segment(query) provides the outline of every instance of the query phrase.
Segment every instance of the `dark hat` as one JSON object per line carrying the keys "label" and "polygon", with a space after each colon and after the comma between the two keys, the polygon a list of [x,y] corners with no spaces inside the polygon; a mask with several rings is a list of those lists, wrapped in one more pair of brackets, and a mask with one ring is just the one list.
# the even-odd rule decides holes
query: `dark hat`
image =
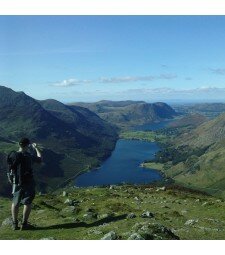
{"label": "dark hat", "polygon": [[30,140],[27,138],[23,138],[19,141],[19,145],[23,147],[24,147],[30,144]]}

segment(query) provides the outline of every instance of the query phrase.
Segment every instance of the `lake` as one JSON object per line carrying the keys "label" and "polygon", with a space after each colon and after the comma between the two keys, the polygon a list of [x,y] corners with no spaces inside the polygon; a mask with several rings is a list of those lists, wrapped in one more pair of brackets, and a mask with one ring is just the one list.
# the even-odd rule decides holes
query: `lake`
{"label": "lake", "polygon": [[[116,144],[116,146],[110,157],[104,161],[100,167],[92,170],[81,175],[76,178],[75,182],[75,186],[80,187],[107,185],[126,183],[135,184],[146,184],[151,183],[155,181],[162,180],[162,175],[159,171],[152,169],[147,169],[139,166],[145,160],[152,159],[154,155],[159,149],[158,145],[153,142],[148,142],[136,140],[129,140],[119,139]],[[163,122],[147,124],[137,127],[135,127],[135,130],[156,130],[165,127],[169,121],[163,121]]]}

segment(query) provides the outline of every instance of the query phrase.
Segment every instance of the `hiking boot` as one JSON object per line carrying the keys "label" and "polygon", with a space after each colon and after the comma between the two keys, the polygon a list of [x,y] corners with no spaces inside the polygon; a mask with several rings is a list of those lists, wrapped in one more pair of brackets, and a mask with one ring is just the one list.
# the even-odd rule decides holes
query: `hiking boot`
{"label": "hiking boot", "polygon": [[21,231],[26,230],[33,230],[35,227],[27,222],[23,222],[25,223],[22,223],[20,229]]}
{"label": "hiking boot", "polygon": [[15,230],[19,230],[20,229],[18,225],[18,221],[16,221],[12,223],[12,229]]}

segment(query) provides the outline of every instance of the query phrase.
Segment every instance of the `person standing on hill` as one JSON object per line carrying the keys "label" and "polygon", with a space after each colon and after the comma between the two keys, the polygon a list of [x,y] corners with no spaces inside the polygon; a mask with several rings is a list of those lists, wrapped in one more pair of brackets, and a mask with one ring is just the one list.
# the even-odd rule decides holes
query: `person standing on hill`
{"label": "person standing on hill", "polygon": [[[19,143],[19,151],[12,151],[8,156],[7,161],[9,166],[10,174],[9,179],[13,187],[12,190],[13,197],[11,210],[13,223],[13,230],[19,230],[18,221],[18,216],[20,203],[24,204],[23,213],[23,217],[20,229],[25,230],[30,229],[32,226],[28,224],[28,221],[31,210],[31,205],[33,200],[35,196],[35,182],[33,176],[33,168],[32,170],[33,163],[42,163],[42,158],[41,153],[37,147],[35,143],[31,144],[28,138],[22,138]],[[30,152],[32,148],[36,155]]]}

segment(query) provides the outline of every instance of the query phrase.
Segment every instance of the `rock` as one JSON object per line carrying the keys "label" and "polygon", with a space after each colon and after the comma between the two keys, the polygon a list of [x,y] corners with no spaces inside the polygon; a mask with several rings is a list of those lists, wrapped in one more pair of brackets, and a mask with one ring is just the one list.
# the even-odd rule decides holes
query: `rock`
{"label": "rock", "polygon": [[110,232],[104,235],[101,239],[102,240],[115,240],[119,237],[117,235],[114,231],[110,231]]}
{"label": "rock", "polygon": [[96,219],[97,218],[97,214],[93,212],[88,212],[84,214],[83,217],[83,218],[87,220]]}
{"label": "rock", "polygon": [[150,211],[146,211],[140,215],[142,216],[140,217],[145,218],[153,218],[154,217],[153,213],[149,212]]}
{"label": "rock", "polygon": [[198,223],[198,219],[189,219],[191,220],[187,220],[184,225],[189,226],[191,226],[197,223]]}
{"label": "rock", "polygon": [[111,190],[116,188],[116,185],[110,185],[109,189]]}
{"label": "rock", "polygon": [[7,218],[3,221],[1,226],[4,227],[12,227],[13,226],[13,222],[11,217],[10,217],[8,218]]}
{"label": "rock", "polygon": [[64,197],[68,196],[68,193],[65,191],[63,191],[62,196]]}
{"label": "rock", "polygon": [[205,206],[209,204],[208,202],[205,202],[201,205],[204,206]]}
{"label": "rock", "polygon": [[74,213],[76,209],[74,206],[67,206],[66,208],[62,209],[62,213]]}
{"label": "rock", "polygon": [[131,219],[136,218],[136,215],[133,213],[131,213],[127,215],[127,219]]}
{"label": "rock", "polygon": [[72,200],[68,198],[67,198],[64,203],[65,204],[72,204]]}
{"label": "rock", "polygon": [[98,235],[103,234],[103,232],[99,230],[93,229],[91,230],[90,231],[89,229],[88,234],[93,234]]}
{"label": "rock", "polygon": [[138,197],[134,197],[134,200],[139,201],[139,198]]}
{"label": "rock", "polygon": [[166,187],[164,186],[163,187],[159,187],[155,190],[158,192],[159,191],[165,191],[166,189]]}
{"label": "rock", "polygon": [[128,239],[129,240],[145,240],[141,235],[137,233],[133,233]]}
{"label": "rock", "polygon": [[53,237],[44,237],[46,238],[42,238],[39,240],[57,240]]}
{"label": "rock", "polygon": [[102,219],[105,218],[109,218],[107,219],[112,218],[113,218],[115,214],[113,213],[106,213],[101,215],[98,217]]}
{"label": "rock", "polygon": [[92,208],[89,208],[85,211],[88,212],[93,212],[96,211]]}
{"label": "rock", "polygon": [[162,225],[158,223],[148,223],[142,222],[144,223],[136,223],[132,228],[135,232],[136,233],[146,240],[179,240],[179,237],[176,235],[169,229]]}
{"label": "rock", "polygon": [[68,198],[67,198],[64,203],[65,204],[67,204],[71,206],[74,206],[79,204],[79,201],[77,200],[72,200]]}

